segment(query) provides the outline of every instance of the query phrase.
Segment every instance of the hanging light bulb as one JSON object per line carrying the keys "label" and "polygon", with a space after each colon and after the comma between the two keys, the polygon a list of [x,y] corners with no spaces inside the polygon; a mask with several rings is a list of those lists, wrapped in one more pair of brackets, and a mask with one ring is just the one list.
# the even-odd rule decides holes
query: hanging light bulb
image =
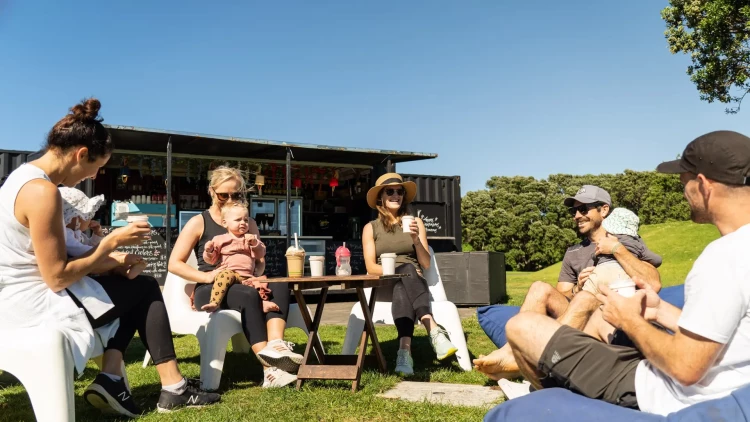
{"label": "hanging light bulb", "polygon": [[295,196],[299,195],[298,194],[298,189],[302,187],[302,180],[298,177],[294,179],[293,180],[293,186],[295,190]]}
{"label": "hanging light bulb", "polygon": [[128,179],[130,175],[130,170],[128,166],[127,158],[123,158],[121,171],[120,172],[120,176],[123,183],[127,183]]}
{"label": "hanging light bulb", "polygon": [[265,184],[265,177],[261,174],[262,168],[261,170],[261,165],[259,164],[255,179],[255,184],[258,188],[259,196],[263,195],[262,194],[262,188]]}

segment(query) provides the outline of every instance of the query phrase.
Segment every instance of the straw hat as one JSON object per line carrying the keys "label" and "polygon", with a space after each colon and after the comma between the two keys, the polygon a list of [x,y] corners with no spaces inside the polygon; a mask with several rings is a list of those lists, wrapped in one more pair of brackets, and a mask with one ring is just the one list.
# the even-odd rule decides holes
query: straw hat
{"label": "straw hat", "polygon": [[417,187],[415,183],[411,181],[404,181],[401,175],[394,173],[386,173],[378,178],[375,184],[367,193],[367,202],[370,207],[374,209],[380,196],[380,192],[386,187],[391,186],[402,186],[405,190],[404,203],[409,203],[413,201],[416,196],[417,191]]}

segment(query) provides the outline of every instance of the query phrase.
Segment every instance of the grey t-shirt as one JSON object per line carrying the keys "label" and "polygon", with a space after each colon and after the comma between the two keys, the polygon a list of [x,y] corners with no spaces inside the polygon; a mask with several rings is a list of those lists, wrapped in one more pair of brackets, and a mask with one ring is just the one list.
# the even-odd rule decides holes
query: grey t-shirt
{"label": "grey t-shirt", "polygon": [[[588,239],[584,239],[581,243],[575,245],[568,248],[565,254],[559,276],[558,281],[563,282],[578,283],[578,274],[585,268],[611,261],[617,261],[613,255],[603,255],[595,256],[596,245]],[[625,248],[640,260],[647,262],[658,268],[662,262],[662,258],[658,255],[648,249],[640,237],[634,237],[626,235],[615,235]]]}

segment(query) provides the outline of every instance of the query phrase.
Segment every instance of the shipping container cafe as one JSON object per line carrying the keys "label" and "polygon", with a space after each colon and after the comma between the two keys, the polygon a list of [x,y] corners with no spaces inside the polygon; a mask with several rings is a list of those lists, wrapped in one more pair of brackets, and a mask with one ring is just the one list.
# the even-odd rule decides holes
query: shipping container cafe
{"label": "shipping container cafe", "polygon": [[[187,221],[210,206],[208,182],[212,170],[222,164],[241,169],[248,183],[248,200],[250,215],[257,223],[267,249],[266,275],[271,276],[286,276],[285,251],[296,234],[307,256],[325,256],[326,274],[334,274],[336,249],[345,243],[352,253],[352,268],[355,273],[366,273],[362,252],[361,235],[363,226],[377,216],[366,204],[366,193],[379,176],[390,171],[397,171],[396,164],[436,158],[437,154],[336,147],[207,135],[121,126],[107,126],[117,148],[108,163],[93,181],[87,181],[81,187],[89,196],[104,195],[108,203],[95,216],[107,230],[125,225],[129,214],[147,214],[153,228],[151,241],[132,250],[149,260],[148,272],[163,283],[166,276],[168,252]],[[436,252],[461,251],[460,182],[459,177],[403,175],[418,184],[418,194],[411,211],[424,220],[430,244]],[[6,175],[22,163],[40,154],[17,151],[0,151],[0,176]]]}

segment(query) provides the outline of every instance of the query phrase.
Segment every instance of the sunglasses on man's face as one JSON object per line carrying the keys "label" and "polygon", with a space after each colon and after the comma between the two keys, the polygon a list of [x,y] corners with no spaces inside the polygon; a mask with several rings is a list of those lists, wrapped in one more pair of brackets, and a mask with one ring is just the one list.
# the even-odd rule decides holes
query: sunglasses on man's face
{"label": "sunglasses on man's face", "polygon": [[391,188],[387,188],[386,187],[385,192],[387,196],[392,196],[395,194],[397,194],[399,196],[404,196],[405,192],[406,191],[402,188],[395,189]]}
{"label": "sunglasses on man's face", "polygon": [[592,209],[602,206],[602,204],[600,203],[594,203],[590,204],[583,204],[577,207],[572,207],[568,208],[568,212],[569,212],[571,216],[575,217],[576,213],[579,212],[584,216]]}
{"label": "sunglasses on man's face", "polygon": [[233,201],[239,201],[239,200],[244,198],[244,194],[240,192],[217,192],[215,189],[214,192],[216,195],[219,201],[223,202],[228,201],[230,197],[231,197]]}

